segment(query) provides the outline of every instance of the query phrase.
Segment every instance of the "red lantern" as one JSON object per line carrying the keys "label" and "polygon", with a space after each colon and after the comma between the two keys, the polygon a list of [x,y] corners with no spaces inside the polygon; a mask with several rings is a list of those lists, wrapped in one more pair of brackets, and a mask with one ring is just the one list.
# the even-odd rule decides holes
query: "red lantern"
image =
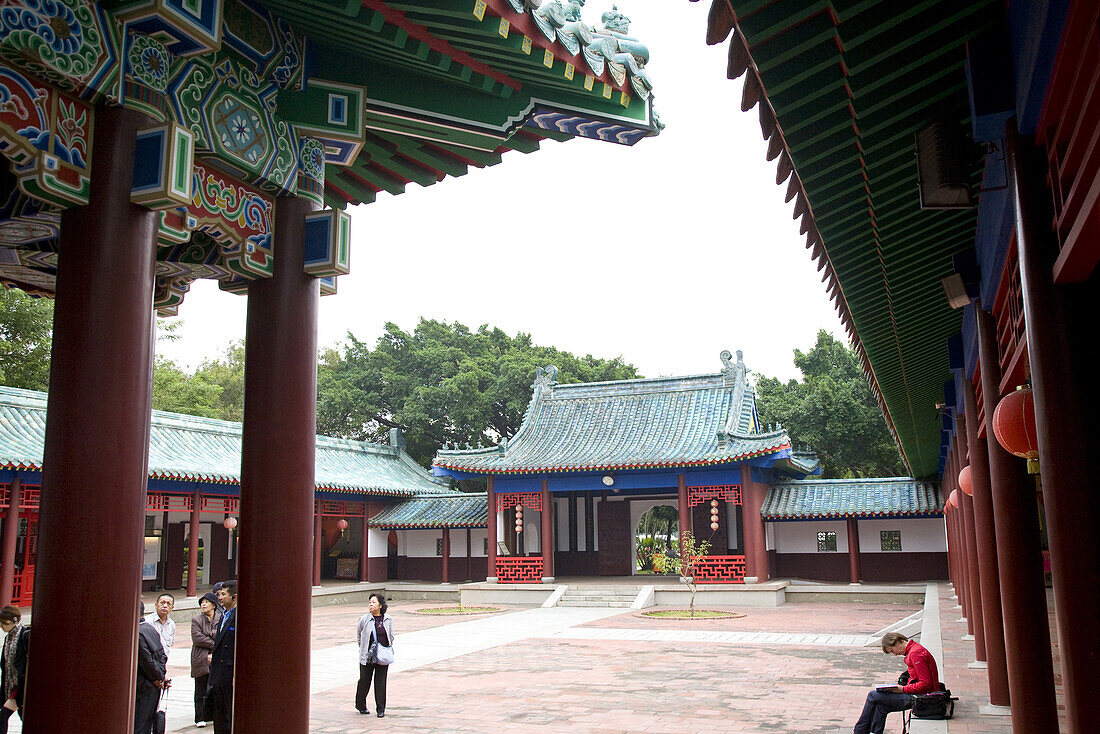
{"label": "red lantern", "polygon": [[719,523],[715,522],[711,522],[711,527],[712,531],[717,531],[719,528]]}
{"label": "red lantern", "polygon": [[957,509],[959,506],[959,501],[957,495],[957,490],[952,490],[949,496],[947,501],[950,506]]}
{"label": "red lantern", "polygon": [[969,464],[960,471],[958,478],[958,486],[966,495],[971,496],[973,495],[971,468]]}
{"label": "red lantern", "polygon": [[712,508],[717,508],[718,504],[718,502],[716,499],[712,499],[710,503]]}
{"label": "red lantern", "polygon": [[1030,387],[1025,386],[1002,398],[997,405],[993,415],[993,430],[998,443],[1008,452],[1018,457],[1034,460],[1039,458],[1033,393]]}
{"label": "red lantern", "polygon": [[226,529],[231,531],[237,526],[238,522],[235,517],[230,516],[224,520],[223,525]]}
{"label": "red lantern", "polygon": [[345,519],[341,518],[341,519],[337,521],[336,526],[341,532],[345,531],[349,526],[349,522]]}

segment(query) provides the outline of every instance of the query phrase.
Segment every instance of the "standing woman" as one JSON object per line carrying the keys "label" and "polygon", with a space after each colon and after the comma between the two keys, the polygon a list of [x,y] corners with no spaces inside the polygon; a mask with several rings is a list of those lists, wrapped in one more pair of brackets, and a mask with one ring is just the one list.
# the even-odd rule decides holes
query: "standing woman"
{"label": "standing woman", "polygon": [[360,649],[360,676],[356,690],[355,707],[360,714],[369,714],[366,704],[366,696],[370,689],[372,676],[374,680],[377,714],[379,718],[384,717],[386,705],[386,688],[388,667],[393,661],[393,648],[394,632],[392,619],[387,612],[388,606],[383,596],[378,593],[372,593],[369,598],[368,612],[359,619],[357,627],[357,639]]}
{"label": "standing woman", "polygon": [[204,702],[210,670],[210,661],[215,639],[221,619],[221,615],[216,597],[210,592],[202,596],[199,603],[200,611],[191,621],[191,638],[193,643],[191,653],[191,677],[195,679],[194,705],[195,709],[195,727],[206,727],[208,721],[213,721],[212,717],[206,714]]}
{"label": "standing woman", "polygon": [[21,624],[21,611],[17,606],[7,605],[0,612],[0,627],[6,635],[3,645],[3,651],[0,657],[0,683],[3,693],[3,703],[0,709],[0,734],[6,734],[8,730],[8,721],[14,711],[18,711],[21,720],[25,691],[25,680],[29,639],[29,630]]}

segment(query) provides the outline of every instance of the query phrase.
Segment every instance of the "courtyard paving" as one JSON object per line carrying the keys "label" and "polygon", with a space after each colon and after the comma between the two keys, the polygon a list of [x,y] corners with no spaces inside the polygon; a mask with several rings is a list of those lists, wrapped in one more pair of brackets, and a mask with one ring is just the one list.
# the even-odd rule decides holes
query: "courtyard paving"
{"label": "courtyard paving", "polygon": [[[831,734],[850,731],[870,685],[895,679],[903,664],[867,641],[921,609],[917,604],[793,603],[770,609],[740,608],[741,618],[709,621],[652,620],[623,609],[506,607],[499,614],[441,618],[414,614],[415,610],[435,605],[424,602],[391,602],[397,635],[397,662],[391,668],[386,719],[358,715],[351,705],[358,673],[355,622],[365,609],[356,604],[314,608],[310,732],[337,734],[370,731],[421,732],[640,732],[762,734]],[[966,631],[947,584],[939,585],[944,679],[960,699],[955,718],[944,730],[952,734],[1010,734],[1010,718],[979,715],[978,706],[988,703],[985,671],[966,667],[973,658],[973,643],[961,639]],[[168,731],[183,734],[204,731],[193,727],[187,625],[181,624],[168,666],[174,683],[169,704]],[[901,717],[892,714],[886,732],[901,732]],[[21,730],[15,718],[11,731]]]}

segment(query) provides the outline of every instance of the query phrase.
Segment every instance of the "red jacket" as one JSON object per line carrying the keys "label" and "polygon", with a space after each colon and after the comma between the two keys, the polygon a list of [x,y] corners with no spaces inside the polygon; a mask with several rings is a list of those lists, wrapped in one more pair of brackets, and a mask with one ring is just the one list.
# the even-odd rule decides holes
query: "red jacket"
{"label": "red jacket", "polygon": [[904,659],[909,673],[909,683],[902,688],[904,693],[914,695],[934,692],[939,690],[938,670],[934,658],[926,648],[917,642],[910,640],[906,647]]}

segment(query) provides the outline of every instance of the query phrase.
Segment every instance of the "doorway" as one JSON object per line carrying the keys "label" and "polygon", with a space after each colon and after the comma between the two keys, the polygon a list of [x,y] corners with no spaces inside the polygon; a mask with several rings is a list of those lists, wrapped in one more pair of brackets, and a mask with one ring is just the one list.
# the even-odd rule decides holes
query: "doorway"
{"label": "doorway", "polygon": [[653,559],[655,553],[674,552],[679,540],[679,519],[677,507],[667,504],[658,504],[645,511],[638,520],[634,530],[635,565],[633,573],[637,575],[646,575],[655,574]]}

